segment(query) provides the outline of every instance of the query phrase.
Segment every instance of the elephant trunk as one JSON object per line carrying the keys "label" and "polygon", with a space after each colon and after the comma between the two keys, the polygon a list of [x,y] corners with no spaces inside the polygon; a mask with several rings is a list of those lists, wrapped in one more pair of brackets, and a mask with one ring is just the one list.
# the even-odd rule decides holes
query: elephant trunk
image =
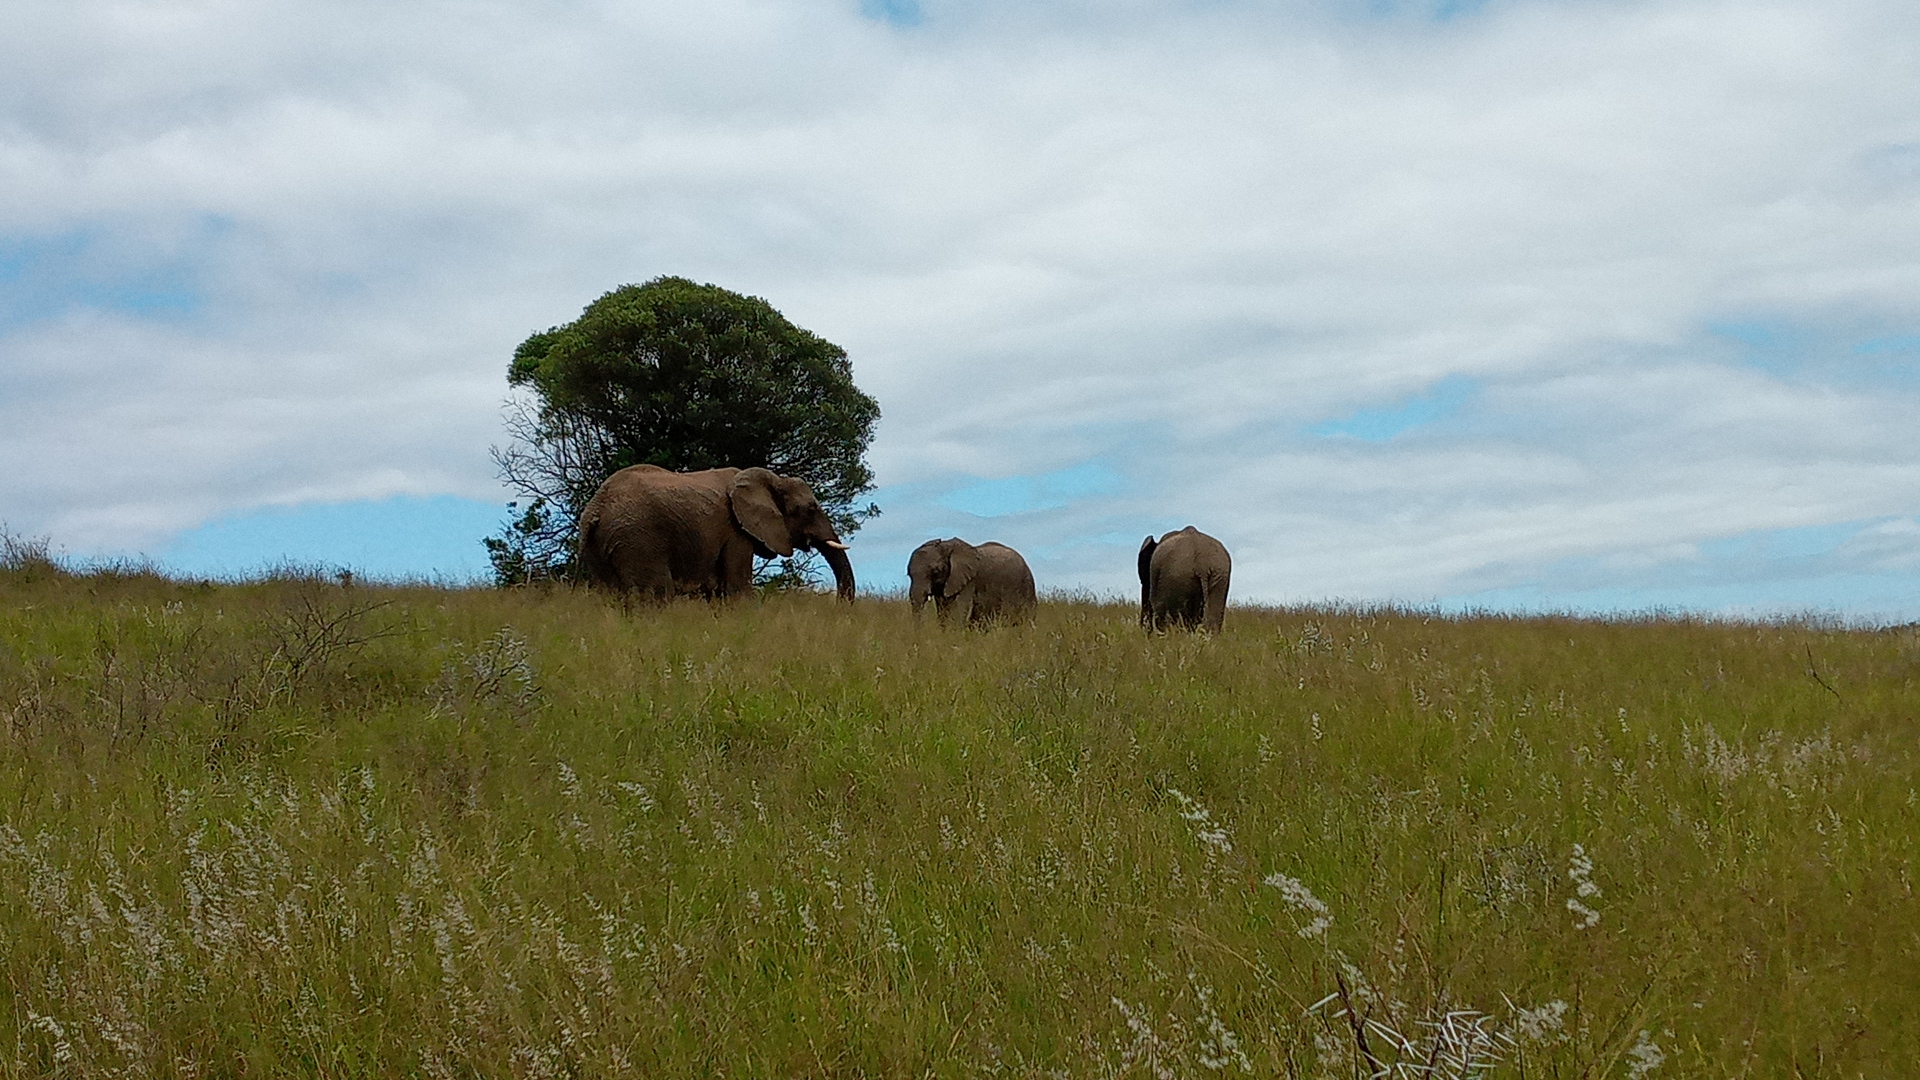
{"label": "elephant trunk", "polygon": [[832,570],[836,581],[838,594],[843,601],[853,601],[855,593],[855,579],[849,559],[844,548],[823,544],[818,548]]}

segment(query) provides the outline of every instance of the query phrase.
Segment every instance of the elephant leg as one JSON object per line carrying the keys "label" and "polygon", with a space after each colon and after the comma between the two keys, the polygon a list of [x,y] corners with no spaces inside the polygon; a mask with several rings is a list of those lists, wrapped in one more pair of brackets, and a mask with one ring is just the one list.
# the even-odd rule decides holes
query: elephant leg
{"label": "elephant leg", "polygon": [[709,592],[712,597],[719,598],[744,595],[752,591],[753,567],[753,553],[751,542],[742,537],[737,536],[732,538],[721,548]]}
{"label": "elephant leg", "polygon": [[590,532],[579,542],[576,559],[576,573],[579,580],[594,585],[617,585],[619,578],[603,556]]}
{"label": "elephant leg", "polygon": [[1156,592],[1156,628],[1162,630],[1189,629],[1197,622],[1199,615],[1199,597],[1192,583],[1181,580],[1166,581]]}
{"label": "elephant leg", "polygon": [[1206,617],[1207,595],[1204,583],[1197,579],[1191,586],[1184,612],[1184,625],[1190,629],[1199,629],[1204,625]]}
{"label": "elephant leg", "polygon": [[997,590],[989,586],[976,586],[971,621],[975,625],[987,625],[996,622],[1000,614],[1000,606]]}
{"label": "elephant leg", "polygon": [[652,560],[630,557],[618,561],[615,567],[615,576],[624,595],[640,602],[663,603],[673,595],[673,584],[670,572],[664,560]]}
{"label": "elephant leg", "polygon": [[1228,592],[1229,580],[1225,573],[1209,577],[1205,583],[1204,612],[1203,626],[1208,632],[1218,634],[1222,629]]}
{"label": "elephant leg", "polygon": [[976,612],[977,588],[974,584],[969,584],[952,600],[955,616],[962,625],[970,626],[974,624]]}
{"label": "elephant leg", "polygon": [[1153,592],[1154,628],[1159,631],[1190,628],[1197,620],[1198,611],[1196,582],[1187,574],[1178,569],[1161,568],[1155,576]]}

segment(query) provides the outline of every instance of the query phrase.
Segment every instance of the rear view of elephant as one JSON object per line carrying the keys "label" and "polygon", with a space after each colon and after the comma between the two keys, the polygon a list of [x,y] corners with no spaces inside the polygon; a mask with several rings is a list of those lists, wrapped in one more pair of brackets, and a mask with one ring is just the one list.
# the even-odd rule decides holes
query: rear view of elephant
{"label": "rear view of elephant", "polygon": [[694,594],[717,599],[751,590],[753,557],[790,556],[796,550],[819,550],[833,571],[841,599],[852,600],[856,583],[844,544],[807,483],[760,468],[677,473],[648,464],[622,469],[604,481],[580,514],[577,558],[581,574],[589,582],[654,600]]}
{"label": "rear view of elephant", "polygon": [[1023,620],[1031,618],[1037,603],[1033,576],[1025,560],[1014,549],[992,541],[976,546],[958,538],[926,541],[911,554],[908,567],[911,607],[917,614],[931,597],[942,622],[952,616],[969,625],[984,625],[997,620]]}
{"label": "rear view of elephant", "polygon": [[1216,539],[1190,526],[1164,535],[1157,541],[1150,535],[1143,542],[1138,555],[1138,569],[1142,590],[1141,625],[1156,631],[1171,627],[1200,628],[1217,633],[1223,622],[1231,571],[1231,559],[1225,547]]}

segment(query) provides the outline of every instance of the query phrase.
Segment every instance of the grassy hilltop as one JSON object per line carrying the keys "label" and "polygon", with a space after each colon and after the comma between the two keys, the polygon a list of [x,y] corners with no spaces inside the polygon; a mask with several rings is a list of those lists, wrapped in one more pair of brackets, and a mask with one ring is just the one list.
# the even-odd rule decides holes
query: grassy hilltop
{"label": "grassy hilltop", "polygon": [[1401,1064],[1398,1075],[1550,1077],[1895,1076],[1920,1059],[1920,920],[1911,867],[1920,841],[1920,640],[1914,632],[1692,622],[1427,617],[1403,612],[1234,609],[1220,638],[1142,635],[1128,606],[1046,602],[1036,625],[981,634],[914,622],[902,603],[805,597],[625,614],[586,593],[355,587],[301,580],[195,587],[137,575],[68,576],[28,564],[0,574],[0,1068],[8,1076],[1340,1076]]}

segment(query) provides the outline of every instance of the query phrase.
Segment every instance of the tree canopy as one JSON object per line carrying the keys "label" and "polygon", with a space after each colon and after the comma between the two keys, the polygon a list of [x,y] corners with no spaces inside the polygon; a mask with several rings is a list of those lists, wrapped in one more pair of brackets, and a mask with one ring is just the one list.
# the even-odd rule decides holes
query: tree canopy
{"label": "tree canopy", "polygon": [[653,464],[677,471],[758,466],[806,480],[845,536],[878,509],[855,505],[874,485],[864,455],[879,415],[878,404],[854,384],[846,350],[790,322],[765,300],[677,277],[659,277],[644,284],[622,286],[598,298],[573,322],[532,335],[515,350],[508,372],[509,385],[532,392],[518,399],[507,421],[515,444],[494,453],[503,477],[529,500],[524,516],[486,543],[501,581],[525,580],[559,568],[570,555],[577,513],[605,477],[630,464]]}

